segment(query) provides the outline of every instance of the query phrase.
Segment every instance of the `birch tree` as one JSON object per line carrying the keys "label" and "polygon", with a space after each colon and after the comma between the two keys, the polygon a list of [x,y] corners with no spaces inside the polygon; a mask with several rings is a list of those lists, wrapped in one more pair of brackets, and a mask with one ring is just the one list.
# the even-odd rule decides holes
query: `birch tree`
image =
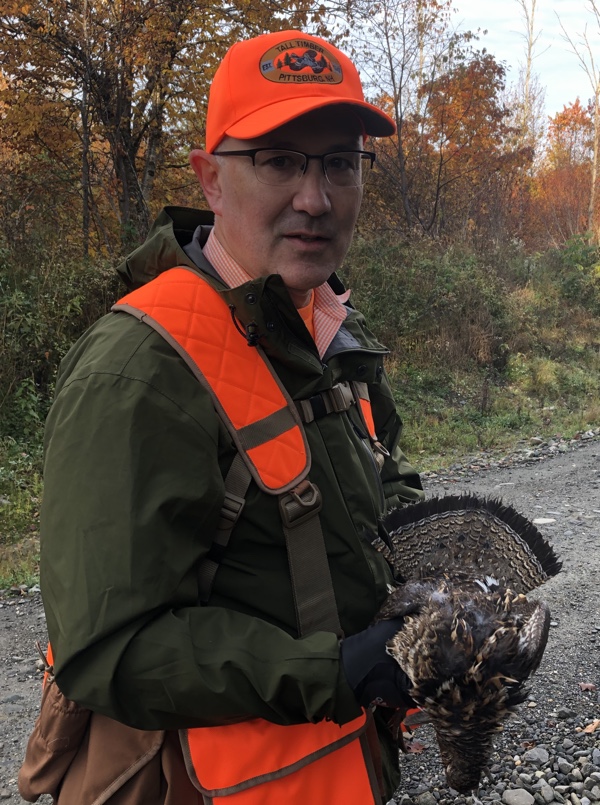
{"label": "birch tree", "polygon": [[[582,33],[572,37],[559,19],[564,38],[577,58],[581,67],[588,79],[591,91],[590,105],[592,121],[592,151],[587,221],[588,229],[596,243],[600,241],[600,229],[596,214],[596,207],[598,172],[600,156],[600,65],[596,53],[596,48],[586,25]],[[600,33],[600,5],[598,0],[587,0],[586,5],[592,15],[595,25],[596,33]]]}

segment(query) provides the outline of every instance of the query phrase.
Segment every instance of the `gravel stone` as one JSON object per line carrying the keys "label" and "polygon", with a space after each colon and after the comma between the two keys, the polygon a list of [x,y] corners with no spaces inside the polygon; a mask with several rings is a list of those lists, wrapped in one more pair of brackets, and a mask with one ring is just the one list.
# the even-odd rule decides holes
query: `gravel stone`
{"label": "gravel stone", "polygon": [[575,767],[570,773],[569,772],[568,778],[573,781],[579,782],[583,781],[583,776],[581,770]]}
{"label": "gravel stone", "polygon": [[415,801],[416,805],[437,805],[437,801],[433,793],[429,792],[425,792],[417,796]]}
{"label": "gravel stone", "polygon": [[535,798],[530,793],[523,789],[509,789],[503,793],[502,798],[503,805],[533,805]]}
{"label": "gravel stone", "polygon": [[548,762],[549,758],[549,754],[546,750],[541,747],[537,747],[525,752],[523,758],[524,762],[528,763],[532,763],[538,765],[542,765]]}
{"label": "gravel stone", "polygon": [[542,783],[540,790],[540,793],[546,803],[549,803],[553,801],[555,797],[554,793],[554,789],[550,785],[546,783]]}
{"label": "gravel stone", "polygon": [[571,719],[575,718],[577,714],[574,710],[564,707],[560,707],[557,712],[557,717],[564,720]]}

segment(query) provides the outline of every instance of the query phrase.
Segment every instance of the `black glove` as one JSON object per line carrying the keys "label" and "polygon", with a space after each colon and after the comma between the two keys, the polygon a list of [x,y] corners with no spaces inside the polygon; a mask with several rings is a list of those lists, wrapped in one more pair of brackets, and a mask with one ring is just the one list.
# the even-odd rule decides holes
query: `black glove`
{"label": "black glove", "polygon": [[396,661],[386,651],[386,644],[403,626],[403,618],[395,618],[389,620],[381,621],[356,634],[343,639],[341,643],[341,660],[346,677],[360,704],[365,707],[375,704],[395,709],[407,706],[411,701],[408,691],[411,683]]}

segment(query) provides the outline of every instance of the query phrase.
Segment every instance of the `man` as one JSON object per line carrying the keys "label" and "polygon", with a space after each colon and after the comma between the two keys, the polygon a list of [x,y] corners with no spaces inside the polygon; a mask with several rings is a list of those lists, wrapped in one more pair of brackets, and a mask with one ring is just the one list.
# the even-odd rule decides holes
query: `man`
{"label": "man", "polygon": [[[370,543],[384,509],[421,499],[420,481],[398,447],[401,428],[382,364],[385,351],[365,327],[336,276],[351,241],[373,155],[365,150],[365,136],[393,134],[393,121],[364,99],[357,71],[348,58],[324,40],[288,30],[235,44],[222,62],[210,90],[205,149],[192,151],[191,162],[213,214],[169,207],[120,271],[132,293],[84,335],[65,358],[47,427],[41,575],[57,685],[64,696],[93,712],[57,789],[59,805],[221,802],[230,768],[266,734],[266,747],[296,747],[296,736],[356,725],[375,803],[390,795],[397,782],[397,753],[380,707],[375,712],[381,747],[372,742],[371,704],[400,707],[405,682],[384,649],[395,624],[368,625],[386,597],[392,573]],[[267,777],[280,777],[296,763],[313,773],[308,750],[297,760],[284,759]],[[330,804],[341,781],[335,777],[319,784]],[[318,801],[312,796],[292,787],[284,796],[291,802]],[[241,468],[244,492],[231,494],[232,483],[233,467]],[[244,780],[260,777],[261,748]],[[226,754],[224,778],[206,782]],[[235,503],[232,530],[222,524],[230,513],[223,501]],[[269,803],[269,781],[252,801]],[[343,801],[363,805],[368,801],[358,792]],[[288,436],[298,441],[289,453],[283,442]],[[276,434],[260,431],[267,420]]]}

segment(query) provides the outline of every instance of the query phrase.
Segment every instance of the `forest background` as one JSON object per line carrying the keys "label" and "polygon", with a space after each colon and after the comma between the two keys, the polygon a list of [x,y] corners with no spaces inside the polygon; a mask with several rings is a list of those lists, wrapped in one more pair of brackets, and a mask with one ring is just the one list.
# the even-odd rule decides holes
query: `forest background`
{"label": "forest background", "polygon": [[[207,91],[218,62],[232,41],[270,30],[298,27],[333,39],[358,62],[368,97],[396,119],[397,136],[369,144],[377,153],[376,167],[368,184],[357,236],[342,273],[355,303],[390,350],[387,366],[405,425],[404,448],[419,470],[430,469],[477,450],[509,450],[521,438],[573,437],[600,422],[600,216],[597,175],[600,146],[600,72],[584,32],[565,32],[589,80],[589,98],[573,98],[550,120],[544,114],[544,90],[535,72],[536,0],[513,0],[525,44],[517,83],[506,86],[505,66],[481,45],[476,33],[455,31],[450,0],[264,0],[260,3],[192,0],[0,0],[0,587],[36,578],[42,432],[60,359],[85,328],[107,311],[121,291],[113,271],[120,258],[144,237],[153,217],[164,204],[206,206],[186,159],[190,149],[203,144]],[[590,13],[600,28],[597,0],[586,0]]]}

